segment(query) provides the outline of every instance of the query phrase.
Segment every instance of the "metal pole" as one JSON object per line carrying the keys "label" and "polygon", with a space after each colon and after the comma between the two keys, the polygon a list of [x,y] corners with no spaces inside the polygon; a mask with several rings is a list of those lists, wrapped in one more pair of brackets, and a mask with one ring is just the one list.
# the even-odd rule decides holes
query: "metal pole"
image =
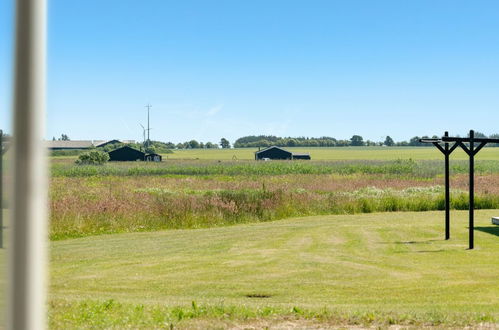
{"label": "metal pole", "polygon": [[470,143],[469,150],[470,148],[469,163],[469,249],[474,249],[474,131],[470,129]]}
{"label": "metal pole", "polygon": [[146,106],[148,110],[147,115],[147,127],[148,125],[147,132],[147,146],[151,145],[150,144],[150,109],[151,105],[150,104],[146,104],[148,105]]}
{"label": "metal pole", "polygon": [[[445,239],[448,240],[450,239],[450,171],[449,166],[450,168],[449,160],[450,156],[449,151],[449,143],[446,142],[444,147],[445,153],[444,152],[445,158]],[[449,134],[446,130],[445,137],[449,137]]]}
{"label": "metal pole", "polygon": [[12,163],[13,177],[11,227],[9,278],[9,294],[7,322],[8,329],[42,329],[46,328],[45,307],[46,303],[45,282],[47,218],[47,178],[45,148],[43,140],[44,131],[45,107],[46,19],[46,0],[17,0],[16,5],[16,31],[14,95],[13,156]]}

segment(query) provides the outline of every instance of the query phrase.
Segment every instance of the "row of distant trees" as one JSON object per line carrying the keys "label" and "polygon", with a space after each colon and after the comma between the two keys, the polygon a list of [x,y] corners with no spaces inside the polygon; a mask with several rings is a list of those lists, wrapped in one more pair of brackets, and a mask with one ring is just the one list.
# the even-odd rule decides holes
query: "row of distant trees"
{"label": "row of distant trees", "polygon": [[[358,146],[379,146],[384,145],[388,146],[403,145],[405,144],[395,142],[390,136],[387,136],[385,140],[378,142],[369,140],[365,140],[361,135],[354,135],[349,139],[338,139],[325,136],[317,138],[303,137],[280,137],[268,135],[260,135],[258,136],[247,136],[237,139],[234,143],[234,148],[259,147],[277,146],[284,147],[335,147]],[[405,145],[410,145],[407,141]]]}
{"label": "row of distant trees", "polygon": [[[429,138],[429,136],[416,136],[407,141],[395,141],[389,135],[382,141],[365,140],[361,135],[354,135],[348,140],[329,137],[312,138],[306,137],[280,137],[268,135],[260,135],[258,136],[247,136],[237,139],[234,143],[234,148],[259,147],[279,146],[282,147],[334,147],[357,146],[432,146],[425,143],[421,143],[420,139]],[[475,132],[475,138],[490,138],[499,139],[499,134],[493,134],[489,136],[479,132]],[[437,136],[433,136],[431,138],[440,138]],[[493,146],[499,146],[499,145],[490,145]]]}
{"label": "row of distant trees", "polygon": [[231,146],[230,142],[226,139],[222,137],[219,143],[207,142],[199,142],[196,140],[192,140],[181,143],[176,144],[170,143],[173,147],[171,148],[182,149],[205,149],[230,148]]}

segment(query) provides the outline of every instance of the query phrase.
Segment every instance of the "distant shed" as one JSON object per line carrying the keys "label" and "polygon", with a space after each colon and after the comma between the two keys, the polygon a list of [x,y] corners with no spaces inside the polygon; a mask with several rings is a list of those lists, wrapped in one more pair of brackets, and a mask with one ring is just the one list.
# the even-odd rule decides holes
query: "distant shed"
{"label": "distant shed", "polygon": [[262,160],[266,159],[275,160],[284,160],[303,159],[310,160],[311,158],[308,153],[293,153],[280,147],[272,146],[255,152],[255,160]]}
{"label": "distant shed", "polygon": [[268,159],[277,160],[291,160],[292,158],[292,153],[286,150],[276,146],[272,146],[256,152],[255,153],[255,159],[258,160]]}
{"label": "distant shed", "polygon": [[110,158],[109,160],[112,161],[135,161],[139,160],[144,161],[145,159],[145,153],[127,146],[123,146],[123,147],[113,150],[108,153]]}

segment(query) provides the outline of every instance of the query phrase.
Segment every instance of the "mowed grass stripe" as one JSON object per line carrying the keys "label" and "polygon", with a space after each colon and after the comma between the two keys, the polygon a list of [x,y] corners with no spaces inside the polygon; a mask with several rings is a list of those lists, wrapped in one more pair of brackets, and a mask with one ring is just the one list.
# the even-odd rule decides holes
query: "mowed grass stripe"
{"label": "mowed grass stripe", "polygon": [[[447,316],[473,313],[497,320],[499,311],[499,287],[497,283],[499,272],[499,229],[490,224],[490,217],[499,213],[499,211],[477,211],[477,228],[486,228],[493,233],[476,230],[476,251],[467,251],[467,212],[453,212],[452,241],[443,241],[443,212],[373,214],[298,218],[272,222],[206,229],[108,235],[53,242],[51,251],[51,300],[71,305],[83,301],[99,301],[113,299],[120,303],[190,307],[193,301],[202,306],[239,306],[252,311],[267,306],[288,310],[294,307],[315,311],[329,309],[350,315],[360,312],[370,311],[397,315],[442,313]],[[57,314],[57,302],[52,313]]]}

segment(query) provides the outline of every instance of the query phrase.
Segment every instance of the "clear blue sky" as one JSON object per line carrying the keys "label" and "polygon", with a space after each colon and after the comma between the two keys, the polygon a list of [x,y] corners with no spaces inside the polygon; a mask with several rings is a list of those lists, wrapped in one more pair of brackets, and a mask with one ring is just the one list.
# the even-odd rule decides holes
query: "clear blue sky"
{"label": "clear blue sky", "polygon": [[[118,138],[141,139],[142,133],[139,123],[146,123],[146,103],[151,102],[151,139],[176,142],[192,139],[217,142],[223,136],[232,141],[239,136],[254,134],[272,134],[282,136],[332,136],[343,139],[359,133],[366,139],[380,140],[388,134],[397,141],[424,134],[442,134],[445,129],[457,134],[465,134],[471,128],[489,134],[499,132],[499,1],[422,0],[366,1],[291,1],[257,1],[49,0],[48,108],[47,139],[65,132],[73,139],[103,139]],[[13,0],[0,0],[0,118],[3,128],[10,119],[12,62]]]}

